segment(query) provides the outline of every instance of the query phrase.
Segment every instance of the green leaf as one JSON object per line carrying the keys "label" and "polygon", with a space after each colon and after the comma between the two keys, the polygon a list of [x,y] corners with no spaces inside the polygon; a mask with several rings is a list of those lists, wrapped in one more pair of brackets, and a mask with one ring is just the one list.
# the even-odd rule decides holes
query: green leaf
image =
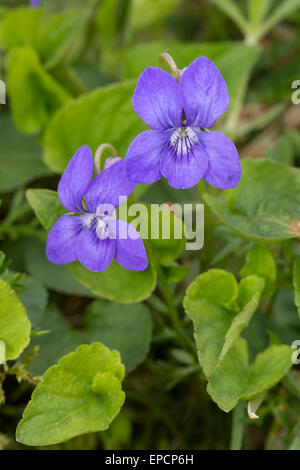
{"label": "green leaf", "polygon": [[17,132],[10,118],[6,115],[0,116],[0,138],[1,142],[0,165],[0,192],[12,191],[30,181],[50,173],[42,159],[42,149],[34,139],[30,137],[25,137],[21,134]]}
{"label": "green leaf", "polygon": [[231,411],[240,400],[251,400],[260,395],[278,383],[288,371],[292,365],[292,348],[284,345],[272,346],[256,356],[255,363],[248,365],[248,350],[246,341],[242,338],[238,338],[231,349],[210,378],[207,388],[208,393],[221,409],[227,412]]}
{"label": "green leaf", "polygon": [[42,375],[47,368],[56,363],[60,357],[70,352],[83,343],[90,343],[94,341],[99,341],[108,347],[119,351],[126,369],[127,373],[135,369],[145,358],[148,352],[150,345],[152,325],[148,310],[143,304],[129,305],[123,305],[101,300],[96,300],[88,306],[84,316],[82,328],[73,328],[61,313],[53,307],[48,309],[39,328],[50,332],[46,335],[32,340],[31,347],[39,344],[40,348],[39,354],[33,360],[29,369],[36,375]]}
{"label": "green leaf", "polygon": [[240,28],[242,32],[246,32],[248,28],[248,23],[241,10],[240,9],[233,0],[212,0],[219,9],[224,13]]}
{"label": "green leaf", "polygon": [[17,295],[11,287],[9,283],[0,279],[0,340],[5,343],[6,355],[6,360],[13,360],[18,358],[21,353],[28,344],[30,340],[30,336],[31,326],[24,307],[20,301]]}
{"label": "green leaf", "polygon": [[61,293],[75,296],[94,297],[90,290],[84,287],[79,283],[75,281],[71,275],[64,266],[54,265],[46,258],[45,249],[45,245],[46,244],[35,238],[34,241],[27,247],[25,256],[26,260],[26,266],[29,273],[41,281],[43,285],[50,289]]}
{"label": "green leaf", "polygon": [[241,311],[235,316],[231,325],[226,334],[224,344],[217,362],[220,363],[242,331],[247,327],[254,313],[258,308],[262,292],[265,284],[263,279],[261,279],[255,276],[250,276],[243,279],[242,280],[239,285],[239,290],[237,300],[237,304]]}
{"label": "green leaf", "polygon": [[[40,7],[40,8],[44,8],[48,10],[55,9],[53,10],[58,10],[61,6],[61,0],[43,0],[43,2]],[[83,5],[82,4],[82,0],[65,0],[64,3],[64,8],[69,9],[74,9],[74,7],[78,8]],[[97,2],[97,0],[85,0],[85,4],[89,7],[91,7],[95,6],[95,2]]]}
{"label": "green leaf", "polygon": [[276,277],[276,266],[275,262],[274,257],[271,250],[264,244],[256,244],[247,254],[246,263],[242,268],[240,274],[243,278],[248,276],[252,274],[262,278],[265,280],[265,286],[262,297],[268,297],[272,295],[274,291],[275,287]]}
{"label": "green leaf", "polygon": [[82,42],[83,30],[87,20],[87,14],[86,10],[73,10],[55,14],[45,10],[22,7],[8,11],[2,24],[0,33],[1,41],[5,50],[10,51],[17,47],[30,46],[36,51],[42,63],[48,68],[52,67],[66,58],[70,52],[79,41]]}
{"label": "green leaf", "polygon": [[164,0],[164,2],[157,0],[132,0],[130,4],[128,21],[126,27],[126,35],[128,41],[132,40],[138,33],[144,32],[149,28],[162,25],[166,21],[168,17],[180,2],[180,0]]}
{"label": "green leaf", "polygon": [[43,317],[48,301],[48,293],[39,280],[31,276],[27,276],[22,278],[20,282],[20,287],[17,292],[18,297],[26,309],[28,317],[30,321],[32,329],[39,327]]}
{"label": "green leaf", "polygon": [[173,211],[168,204],[147,204],[141,202],[137,204],[129,205],[127,200],[119,207],[119,218],[125,220],[133,225],[140,234],[142,238],[149,248],[149,256],[155,255],[161,264],[177,258],[184,249],[185,243],[184,226],[181,212],[177,215],[173,212],[177,209],[173,205]]}
{"label": "green leaf", "polygon": [[255,240],[278,241],[291,238],[298,238],[300,234],[300,169],[289,167],[284,164],[263,159],[252,160],[246,158],[242,163],[242,179],[238,186],[234,189],[226,191],[226,199],[217,199],[205,193],[204,199],[223,222],[237,232],[242,235]]}
{"label": "green leaf", "polygon": [[169,260],[162,263],[163,270],[168,281],[168,282],[173,283],[180,282],[189,275],[189,267],[187,266],[181,265],[176,262],[172,260]]}
{"label": "green leaf", "polygon": [[114,260],[107,270],[101,273],[97,273],[90,271],[78,262],[67,265],[67,269],[78,282],[90,290],[93,294],[110,300],[114,300],[121,303],[128,303],[139,302],[149,297],[155,288],[156,284],[156,273],[151,265],[145,271],[139,272],[131,271],[124,268]]}
{"label": "green leaf", "polygon": [[279,138],[277,144],[268,146],[267,150],[266,157],[272,160],[288,164],[289,165],[293,165],[294,163],[295,152],[293,142],[291,138],[287,132]]}
{"label": "green leaf", "polygon": [[46,72],[40,63],[37,55],[35,51],[29,47],[21,47],[12,50],[9,55],[7,63],[8,67],[7,83],[8,87],[8,92],[11,102],[12,111],[14,120],[19,130],[26,134],[33,134],[39,132],[48,122],[53,113],[70,99],[70,95]]}
{"label": "green leaf", "polygon": [[6,353],[5,342],[4,344],[1,340],[0,343],[0,365],[3,364],[5,364],[6,360]]}
{"label": "green leaf", "polygon": [[[90,343],[89,339],[84,338],[79,329],[73,328],[66,318],[54,305],[50,305],[46,310],[41,322],[38,327],[40,331],[47,331],[48,333],[42,336],[32,338],[30,344],[30,349],[38,345],[39,349],[38,354],[34,356],[28,368],[35,376],[42,376],[46,371],[50,367],[57,363],[60,358],[73,351],[79,346],[84,343]],[[26,354],[27,350],[23,353]]]}
{"label": "green leaf", "polygon": [[[295,291],[292,289],[281,289],[276,294],[272,310],[272,315],[269,321],[269,327],[273,333],[279,338],[281,343],[292,344],[292,342],[300,337],[300,329],[299,314],[295,302]],[[293,281],[295,285],[295,276]]]}
{"label": "green leaf", "polygon": [[90,346],[86,345],[80,346],[75,352],[69,354],[61,359],[58,364],[50,368],[45,374],[42,381],[36,388],[20,422],[17,429],[17,440],[23,444],[32,446],[51,445],[65,441],[82,434],[106,430],[112,421],[119,412],[124,402],[125,395],[121,388],[121,382],[124,376],[124,368],[121,363],[119,353],[115,351],[111,351],[100,343],[94,343]]}
{"label": "green leaf", "polygon": [[42,225],[46,230],[50,230],[55,223],[60,217],[66,213],[66,211],[61,204],[56,191],[41,189],[30,189],[26,191],[26,196],[28,201],[35,213],[38,219]]}
{"label": "green leaf", "polygon": [[62,173],[65,169],[70,159],[78,148],[83,145],[89,145],[94,153],[101,143],[108,142],[115,146],[121,156],[125,156],[128,146],[138,133],[145,129],[145,123],[137,116],[132,107],[132,96],[135,84],[131,81],[107,86],[84,95],[69,104],[56,113],[47,128],[43,141],[45,149],[45,161],[53,170]]}
{"label": "green leaf", "polygon": [[262,26],[259,30],[259,37],[261,37],[271,30],[273,28],[280,22],[294,13],[300,8],[300,0],[286,0],[283,2],[279,2],[279,5],[272,12],[268,19],[264,22]]}
{"label": "green leaf", "polygon": [[118,450],[129,448],[132,437],[133,432],[133,428],[132,423],[128,415],[122,410],[113,422],[108,430],[104,432],[100,436],[106,451],[111,449]]}
{"label": "green leaf", "polygon": [[99,341],[111,349],[117,349],[120,353],[127,373],[135,369],[145,358],[149,350],[151,338],[152,328],[151,318],[148,310],[146,306],[142,304],[124,305],[101,300],[95,300],[87,309],[85,316],[85,321],[83,334],[86,342]]}
{"label": "green leaf", "polygon": [[[83,76],[82,78],[78,72],[78,69],[67,63],[62,63],[64,64],[59,64],[55,67],[51,69],[51,74],[52,78],[56,80],[66,91],[74,97],[76,97],[83,93],[88,91],[89,87],[85,82]],[[98,80],[96,83],[98,87]]]}
{"label": "green leaf", "polygon": [[[158,55],[167,49],[174,59],[178,67],[182,69],[190,64],[192,61],[201,56],[205,56],[212,60],[219,69],[223,76],[227,84],[230,98],[230,103],[229,108],[225,116],[229,119],[235,117],[248,80],[249,74],[260,55],[260,51],[258,47],[254,46],[248,46],[241,42],[207,43],[192,43],[186,44],[181,42],[171,41],[153,41],[153,42],[139,44],[131,48],[126,54],[124,58],[124,65],[123,76],[126,78],[137,78],[148,65],[158,67]],[[235,73],[238,68],[239,73]]]}
{"label": "green leaf", "polygon": [[198,351],[199,362],[203,368],[205,375],[210,376],[218,365],[224,358],[237,338],[245,327],[247,327],[254,313],[258,306],[262,290],[264,285],[264,281],[254,276],[250,276],[246,278],[238,285],[233,275],[223,270],[212,269],[207,272],[198,276],[194,282],[188,287],[183,304],[187,314],[194,323],[194,335]]}
{"label": "green leaf", "polygon": [[295,304],[297,307],[299,319],[300,319],[300,260],[299,258],[295,260],[293,270],[293,283],[295,290]]}
{"label": "green leaf", "polygon": [[[118,33],[118,17],[117,13],[119,4],[118,5],[118,0],[103,0],[96,14],[96,25],[100,33],[100,40],[102,45],[107,47],[113,45],[115,40]],[[105,48],[104,51],[105,54]]]}
{"label": "green leaf", "polygon": [[294,427],[292,433],[293,438],[288,448],[288,450],[300,450],[300,423],[298,422]]}
{"label": "green leaf", "polygon": [[[162,264],[167,261],[176,259],[184,249],[185,241],[184,230],[184,226],[181,218],[166,208],[160,209],[153,204],[147,208],[151,209],[151,213],[148,209],[149,230],[149,234],[151,234],[149,241],[159,259],[159,262]],[[170,225],[170,231],[164,229]],[[157,238],[153,237],[155,233]]]}
{"label": "green leaf", "polygon": [[249,0],[248,3],[249,18],[252,26],[254,29],[261,23],[268,13],[272,5],[273,1],[274,0]]}
{"label": "green leaf", "polygon": [[205,299],[211,303],[224,307],[230,306],[236,298],[238,293],[238,285],[235,278],[232,274],[222,270],[216,269],[212,269],[207,272],[200,275],[190,285],[187,290],[186,295],[188,301],[196,302],[199,300]]}

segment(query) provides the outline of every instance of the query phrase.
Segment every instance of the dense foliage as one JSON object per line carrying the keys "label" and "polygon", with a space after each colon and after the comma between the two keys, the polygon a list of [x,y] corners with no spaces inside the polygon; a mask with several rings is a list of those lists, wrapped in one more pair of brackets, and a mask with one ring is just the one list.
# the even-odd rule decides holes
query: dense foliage
{"label": "dense foliage", "polygon": [[[0,80],[6,103],[0,104],[0,449],[300,449],[300,376],[295,349],[300,346],[300,0],[46,0],[30,6],[28,1],[0,0]],[[101,144],[108,143],[124,158],[135,138],[149,128],[135,112],[131,101],[139,76],[149,66],[158,67],[158,56],[166,50],[174,59],[180,71],[201,56],[208,57],[219,69],[227,84],[230,101],[228,110],[213,127],[235,143],[241,159],[242,178],[237,168],[233,185],[218,190],[208,178],[176,190],[172,174],[151,184],[138,184],[128,192],[129,220],[134,216],[129,209],[137,202],[143,203],[145,217],[150,214],[150,205],[168,203],[149,221],[149,232],[158,235],[144,241],[149,265],[131,271],[117,257],[100,273],[80,259],[64,266],[53,264],[45,257],[47,234],[60,217],[68,217],[57,192],[58,183],[76,150],[87,145],[94,154]],[[183,231],[183,221],[167,207],[173,204],[204,203],[204,248],[187,251],[184,237],[176,237],[176,231]],[[170,216],[171,230],[169,239],[162,238],[162,222]],[[140,183],[152,183],[146,171]],[[108,146],[102,156],[112,156]]]}

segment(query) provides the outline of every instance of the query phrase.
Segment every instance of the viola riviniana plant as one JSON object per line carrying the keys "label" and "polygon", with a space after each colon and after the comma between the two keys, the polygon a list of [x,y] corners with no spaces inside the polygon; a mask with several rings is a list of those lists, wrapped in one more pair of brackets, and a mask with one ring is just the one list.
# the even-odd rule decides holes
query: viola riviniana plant
{"label": "viola riviniana plant", "polygon": [[121,200],[129,196],[135,188],[135,184],[127,179],[124,159],[117,160],[93,179],[93,163],[92,152],[88,146],[83,146],[78,150],[70,161],[58,185],[58,195],[63,207],[72,215],[62,215],[49,232],[46,249],[47,258],[53,263],[61,265],[71,263],[78,260],[90,271],[102,272],[110,265],[114,258],[124,268],[135,271],[144,271],[148,265],[147,257],[144,245],[136,230],[131,225],[124,221],[116,219],[115,209]]}
{"label": "viola riviniana plant", "polygon": [[234,144],[229,138],[218,132],[206,132],[227,110],[229,103],[229,97],[226,84],[220,72],[212,62],[205,57],[199,57],[180,73],[179,83],[168,73],[159,68],[149,67],[140,75],[133,97],[133,106],[136,112],[152,129],[144,132],[137,136],[130,146],[126,157],[128,178],[134,182],[145,184],[153,183],[163,177],[167,178],[170,186],[179,189],[189,188],[195,186],[202,177],[210,184],[221,189],[228,189],[237,186],[241,177],[241,168],[238,153]]}

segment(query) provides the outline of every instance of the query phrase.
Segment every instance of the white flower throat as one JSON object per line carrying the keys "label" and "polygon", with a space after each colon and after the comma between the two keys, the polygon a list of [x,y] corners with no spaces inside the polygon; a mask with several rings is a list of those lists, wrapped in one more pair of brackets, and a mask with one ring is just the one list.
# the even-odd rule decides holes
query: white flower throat
{"label": "white flower throat", "polygon": [[169,142],[171,146],[175,149],[177,154],[182,155],[186,155],[198,141],[198,137],[194,130],[190,127],[180,127],[175,130],[172,135]]}
{"label": "white flower throat", "polygon": [[95,230],[96,234],[99,239],[103,240],[109,237],[110,237],[111,233],[108,221],[111,217],[100,215],[99,215],[92,213],[87,213],[81,216],[81,217],[84,228],[88,228],[89,229],[93,228]]}

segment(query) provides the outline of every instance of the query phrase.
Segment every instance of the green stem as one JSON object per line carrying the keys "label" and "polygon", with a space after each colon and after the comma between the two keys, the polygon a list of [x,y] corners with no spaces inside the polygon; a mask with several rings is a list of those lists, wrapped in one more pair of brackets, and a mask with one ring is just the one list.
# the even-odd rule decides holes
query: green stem
{"label": "green stem", "polygon": [[182,327],[180,317],[174,300],[174,296],[171,291],[166,277],[161,266],[156,254],[152,248],[151,243],[148,243],[148,250],[151,255],[151,258],[158,277],[160,290],[162,294],[167,307],[171,322],[174,330],[177,336],[178,342],[183,349],[191,349],[196,355],[197,353],[196,348],[194,343],[191,339],[186,333]]}
{"label": "green stem", "polygon": [[144,396],[132,390],[126,390],[126,397],[132,400],[134,400],[149,408],[154,414],[156,416],[164,422],[167,427],[174,437],[180,441],[182,441],[182,437],[180,433],[177,428],[163,408],[158,405],[158,403],[153,400],[153,397]]}
{"label": "green stem", "polygon": [[232,420],[231,437],[230,450],[241,450],[244,432],[244,403],[239,403],[237,404],[232,413]]}
{"label": "green stem", "polygon": [[102,158],[104,151],[109,151],[112,157],[118,157],[119,155],[117,151],[114,146],[113,146],[109,143],[102,143],[97,149],[95,153],[94,160],[95,173],[98,175],[101,173]]}
{"label": "green stem", "polygon": [[163,296],[168,308],[172,325],[177,335],[178,340],[181,346],[184,350],[188,344],[189,348],[191,345],[189,340],[183,331],[181,325],[179,314],[175,304],[173,295],[169,287],[168,282],[159,263],[157,263],[156,267],[158,275],[159,282],[159,286]]}
{"label": "green stem", "polygon": [[205,184],[202,178],[198,184],[198,190],[201,202],[204,204],[204,247],[201,253],[202,257],[202,270],[205,271],[210,268],[213,257],[214,250],[213,239],[213,233],[214,223],[211,210],[209,206],[205,202],[203,197],[206,191]]}

